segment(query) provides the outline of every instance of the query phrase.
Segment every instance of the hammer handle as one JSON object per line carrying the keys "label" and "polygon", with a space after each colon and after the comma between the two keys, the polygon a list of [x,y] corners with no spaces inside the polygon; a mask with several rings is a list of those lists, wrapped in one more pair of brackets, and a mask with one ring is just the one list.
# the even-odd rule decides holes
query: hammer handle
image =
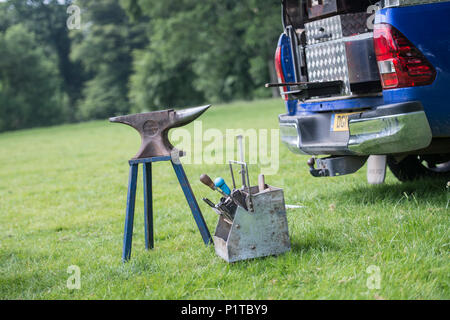
{"label": "hammer handle", "polygon": [[206,174],[202,174],[200,177],[200,181],[204,184],[209,187],[213,190],[216,190],[216,188],[214,183],[211,178],[207,175]]}
{"label": "hammer handle", "polygon": [[261,174],[258,176],[258,180],[259,192],[263,192],[266,188],[265,177],[263,174]]}

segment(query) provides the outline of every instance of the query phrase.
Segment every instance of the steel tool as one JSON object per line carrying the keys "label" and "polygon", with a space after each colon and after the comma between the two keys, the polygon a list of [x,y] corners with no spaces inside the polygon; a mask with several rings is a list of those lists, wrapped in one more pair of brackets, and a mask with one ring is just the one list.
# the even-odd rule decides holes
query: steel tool
{"label": "steel tool", "polygon": [[215,208],[215,205],[212,201],[207,198],[203,198],[203,201],[210,206],[210,207]]}
{"label": "steel tool", "polygon": [[[239,152],[240,158],[240,162],[242,163],[246,162],[245,161],[244,154],[243,141],[243,137],[242,135],[238,135],[237,138]],[[246,189],[248,186],[246,180],[247,167],[243,164],[241,166],[241,173],[243,189]]]}

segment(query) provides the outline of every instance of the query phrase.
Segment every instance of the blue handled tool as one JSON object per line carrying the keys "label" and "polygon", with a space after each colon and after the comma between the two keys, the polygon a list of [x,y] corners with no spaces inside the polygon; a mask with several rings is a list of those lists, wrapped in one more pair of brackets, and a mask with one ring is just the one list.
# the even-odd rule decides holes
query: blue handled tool
{"label": "blue handled tool", "polygon": [[221,177],[219,177],[215,179],[214,183],[216,187],[223,191],[226,195],[230,196],[231,192],[230,188],[229,188],[225,182],[225,180]]}

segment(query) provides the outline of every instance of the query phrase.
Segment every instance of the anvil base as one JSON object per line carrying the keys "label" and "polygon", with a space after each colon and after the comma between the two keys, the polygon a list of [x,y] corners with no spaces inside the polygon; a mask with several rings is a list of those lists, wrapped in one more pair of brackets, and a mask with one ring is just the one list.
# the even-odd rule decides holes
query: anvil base
{"label": "anvil base", "polygon": [[147,250],[154,248],[153,219],[152,184],[152,162],[171,161],[172,165],[191,210],[193,216],[196,222],[201,235],[205,244],[210,244],[212,241],[209,231],[194,195],[182,165],[172,160],[171,156],[164,156],[162,157],[156,157],[141,159],[134,159],[129,161],[130,168],[127,199],[126,214],[124,235],[122,261],[125,262],[129,260],[131,256],[133,229],[135,205],[136,192],[138,168],[139,164],[143,165],[144,204],[145,234],[145,245]]}

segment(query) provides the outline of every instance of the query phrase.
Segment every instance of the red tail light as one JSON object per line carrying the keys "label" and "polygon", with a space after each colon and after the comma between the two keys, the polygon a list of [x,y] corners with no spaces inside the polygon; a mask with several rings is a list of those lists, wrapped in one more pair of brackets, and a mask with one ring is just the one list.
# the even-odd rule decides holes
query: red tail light
{"label": "red tail light", "polygon": [[382,82],[384,89],[389,89],[409,87],[429,85],[433,83],[436,77],[436,71],[423,54],[401,33],[395,28],[388,24],[376,24],[374,28],[374,42],[375,50]]}
{"label": "red tail light", "polygon": [[[278,46],[276,51],[275,58],[275,66],[278,79],[278,82],[281,83],[285,83],[285,79],[282,65],[281,56],[281,46]],[[284,92],[287,92],[287,87],[280,87],[280,93],[284,98],[284,100],[288,101],[288,95],[285,95]]]}

